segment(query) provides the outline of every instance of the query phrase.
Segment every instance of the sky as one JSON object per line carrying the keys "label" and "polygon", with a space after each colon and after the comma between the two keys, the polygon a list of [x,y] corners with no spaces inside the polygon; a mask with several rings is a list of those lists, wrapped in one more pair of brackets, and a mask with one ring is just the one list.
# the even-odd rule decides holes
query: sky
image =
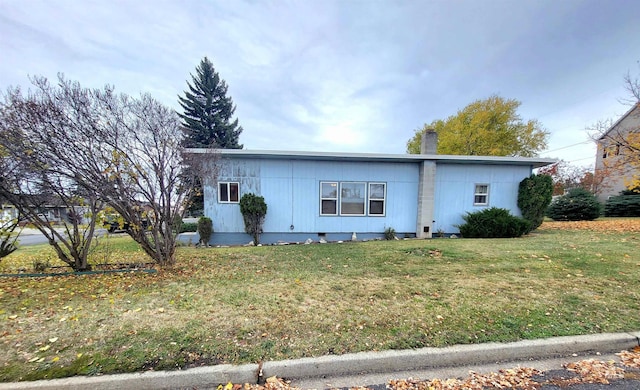
{"label": "sky", "polygon": [[236,106],[235,114],[244,130],[239,139],[246,149],[381,153],[406,153],[406,142],[426,123],[451,116],[472,102],[495,94],[522,102],[518,112],[523,120],[537,119],[550,134],[548,147],[540,156],[562,159],[575,165],[592,166],[596,151],[586,129],[601,120],[616,119],[630,108],[619,101],[628,97],[623,80],[624,74],[640,75],[640,0],[452,0],[448,1],[308,0],[289,1],[197,0],[172,1],[154,0],[80,0],[0,0],[0,91],[14,85],[28,90],[30,76],[43,76],[55,81],[59,72],[85,87],[98,88],[108,84],[134,97],[147,92],[169,107],[181,112],[178,102],[202,57],[208,57],[225,83]]}

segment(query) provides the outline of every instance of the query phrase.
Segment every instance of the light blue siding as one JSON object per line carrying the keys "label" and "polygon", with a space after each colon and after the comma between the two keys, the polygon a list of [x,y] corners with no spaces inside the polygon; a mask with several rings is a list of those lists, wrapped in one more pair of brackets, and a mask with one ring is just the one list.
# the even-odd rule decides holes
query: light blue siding
{"label": "light blue siding", "polygon": [[[520,211],[517,205],[517,198],[519,182],[530,175],[532,170],[530,166],[496,165],[438,164],[436,174],[435,192],[434,233],[440,230],[446,233],[456,233],[460,230],[455,226],[464,223],[462,216],[468,212],[472,212],[491,207],[497,207],[509,209],[512,214],[520,216]],[[488,206],[474,206],[474,198],[475,184],[489,184]]]}
{"label": "light blue siding", "polygon": [[[241,195],[251,192],[263,196],[268,206],[262,239],[266,243],[282,240],[294,242],[310,238],[316,240],[324,233],[327,240],[347,240],[355,231],[360,239],[382,236],[385,229],[391,227],[400,235],[408,234],[412,236],[416,235],[420,162],[349,161],[278,158],[229,158],[219,161],[218,182],[239,182]],[[451,163],[439,161],[436,166],[433,232],[458,233],[463,214],[489,207],[499,207],[509,209],[514,215],[521,215],[517,205],[518,186],[520,181],[531,174],[531,166],[467,163]],[[322,181],[343,182],[386,183],[386,212],[384,216],[320,216],[320,185]],[[236,244],[250,242],[250,237],[244,233],[244,225],[238,204],[224,204],[218,202],[217,183],[212,177],[204,178],[205,214],[213,219],[214,231],[212,244]],[[489,184],[488,206],[474,206],[475,184]]]}
{"label": "light blue siding", "polygon": [[[218,181],[240,182],[240,195],[250,192],[263,196],[268,207],[268,211],[263,229],[266,237],[274,237],[286,234],[302,237],[308,235],[315,240],[319,232],[338,237],[338,233],[350,236],[353,231],[359,234],[382,234],[386,228],[392,227],[399,233],[415,234],[417,206],[418,166],[414,163],[354,162],[271,159],[258,159],[242,160],[228,159],[221,162]],[[381,182],[386,183],[386,216],[320,216],[320,181],[332,181]],[[205,205],[205,214],[213,219],[215,242],[217,233],[239,233],[245,230],[238,204],[223,204],[218,202],[216,184],[211,178],[204,181]]]}

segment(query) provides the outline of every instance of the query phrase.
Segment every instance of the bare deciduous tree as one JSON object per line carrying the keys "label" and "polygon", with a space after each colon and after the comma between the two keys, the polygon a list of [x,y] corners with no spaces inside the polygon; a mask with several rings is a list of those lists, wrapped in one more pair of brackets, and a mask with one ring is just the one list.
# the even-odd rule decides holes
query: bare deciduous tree
{"label": "bare deciduous tree", "polygon": [[[630,97],[623,100],[625,102],[631,104],[635,104],[640,102],[640,78],[637,76],[633,76],[630,71],[624,76],[624,81],[625,89],[629,92]],[[640,61],[637,62],[640,68]]]}
{"label": "bare deciduous tree", "polygon": [[[1,108],[0,135],[0,147],[3,151],[0,166],[2,173],[0,184],[0,195],[17,209],[21,217],[30,221],[46,238],[61,260],[77,272],[90,269],[87,259],[96,227],[96,216],[102,204],[95,194],[83,192],[77,185],[74,172],[62,163],[58,155],[66,155],[68,150],[74,146],[70,138],[60,139],[51,126],[52,120],[64,126],[64,118],[45,101],[39,101],[35,95],[27,97],[23,96],[19,89],[9,89]],[[46,210],[52,207],[64,211],[62,222],[55,227]],[[73,137],[73,132],[69,129],[68,137]]]}
{"label": "bare deciduous tree", "polygon": [[[191,191],[191,186],[183,185],[185,161],[180,147],[181,135],[179,118],[176,113],[145,94],[137,98],[115,93],[111,86],[90,90],[59,76],[58,84],[53,86],[43,77],[31,79],[36,91],[25,98],[14,88],[15,102],[7,102],[6,106],[15,108],[21,103],[38,107],[38,115],[27,116],[26,122],[32,122],[42,129],[46,128],[38,142],[44,145],[47,154],[43,161],[47,169],[72,181],[86,195],[91,194],[120,213],[128,225],[127,232],[156,263],[169,266],[175,262],[176,237],[174,223]],[[187,171],[196,175],[198,164],[194,160]],[[15,120],[15,129],[24,129],[25,123]]]}

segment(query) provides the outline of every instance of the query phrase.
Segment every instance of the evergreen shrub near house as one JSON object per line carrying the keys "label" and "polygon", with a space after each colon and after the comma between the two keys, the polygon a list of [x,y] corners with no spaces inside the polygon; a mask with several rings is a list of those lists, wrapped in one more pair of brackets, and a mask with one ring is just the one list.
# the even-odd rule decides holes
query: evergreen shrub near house
{"label": "evergreen shrub near house", "polygon": [[394,228],[390,227],[387,227],[384,232],[384,236],[385,240],[395,240],[396,238],[396,232]]}
{"label": "evergreen shrub near house", "polygon": [[200,244],[206,246],[209,242],[213,232],[213,228],[212,221],[210,218],[204,216],[199,218],[197,225],[197,231],[199,235],[200,239]]}
{"label": "evergreen shrub near house", "polygon": [[604,215],[608,217],[640,217],[640,193],[632,190],[629,190],[620,192],[620,195],[610,197],[606,202],[604,208]]}
{"label": "evergreen shrub near house", "polygon": [[458,227],[463,238],[504,238],[519,237],[531,230],[531,222],[523,218],[511,215],[508,209],[494,207],[467,214],[463,216],[465,223]]}
{"label": "evergreen shrub near house", "polygon": [[517,204],[521,211],[523,218],[527,220],[531,223],[530,230],[534,230],[542,224],[545,213],[552,200],[553,188],[553,181],[551,176],[547,175],[538,175],[532,174],[531,176],[522,180],[519,185]]}
{"label": "evergreen shrub near house", "polygon": [[183,222],[182,218],[180,214],[175,214],[174,217],[173,224],[173,228],[176,234],[178,234],[182,232],[182,230],[181,232]]}
{"label": "evergreen shrub near house", "polygon": [[246,234],[247,233],[252,236],[254,245],[259,245],[259,238],[267,211],[267,206],[262,196],[259,196],[252,193],[248,193],[243,195],[240,201],[240,210],[243,216]]}
{"label": "evergreen shrub near house", "polygon": [[602,209],[602,205],[598,201],[595,195],[584,189],[580,188],[574,188],[564,195],[558,198],[552,202],[547,211],[547,216],[557,221],[570,221],[593,220],[599,217]]}
{"label": "evergreen shrub near house", "polygon": [[194,222],[190,222],[186,223],[183,222],[180,227],[180,233],[189,232],[197,232],[198,226],[198,224]]}

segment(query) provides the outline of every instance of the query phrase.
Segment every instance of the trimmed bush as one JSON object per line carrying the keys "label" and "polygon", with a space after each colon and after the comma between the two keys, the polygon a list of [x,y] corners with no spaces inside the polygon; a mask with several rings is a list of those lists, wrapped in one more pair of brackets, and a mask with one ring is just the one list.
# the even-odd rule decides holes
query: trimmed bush
{"label": "trimmed bush", "polygon": [[182,223],[180,227],[180,233],[189,232],[197,232],[198,224],[196,223],[191,222],[187,223]]}
{"label": "trimmed bush", "polygon": [[267,206],[262,196],[259,196],[252,193],[248,193],[243,195],[240,201],[240,210],[243,216],[246,234],[247,233],[252,236],[254,245],[259,245],[259,238],[267,211]]}
{"label": "trimmed bush", "polygon": [[527,220],[531,223],[530,230],[534,230],[542,224],[545,213],[552,200],[553,188],[553,181],[550,175],[535,175],[533,174],[529,177],[524,179],[519,183],[519,187],[517,203],[521,211],[523,218]]}
{"label": "trimmed bush", "polygon": [[200,239],[200,244],[207,246],[208,245],[213,232],[212,220],[209,218],[204,216],[199,218],[197,225],[197,231],[199,235]]}
{"label": "trimmed bush", "polygon": [[531,230],[531,222],[523,218],[517,217],[510,214],[509,210],[495,207],[486,209],[468,214],[463,216],[465,223],[458,226],[461,235],[466,238],[502,238],[519,237]]}
{"label": "trimmed bush", "polygon": [[622,195],[610,197],[606,202],[604,209],[604,215],[608,217],[640,217],[640,194],[629,192],[633,195]]}
{"label": "trimmed bush", "polygon": [[599,217],[601,212],[602,207],[594,195],[588,191],[581,188],[574,188],[564,195],[552,202],[547,211],[547,216],[557,221],[570,221],[593,220]]}

